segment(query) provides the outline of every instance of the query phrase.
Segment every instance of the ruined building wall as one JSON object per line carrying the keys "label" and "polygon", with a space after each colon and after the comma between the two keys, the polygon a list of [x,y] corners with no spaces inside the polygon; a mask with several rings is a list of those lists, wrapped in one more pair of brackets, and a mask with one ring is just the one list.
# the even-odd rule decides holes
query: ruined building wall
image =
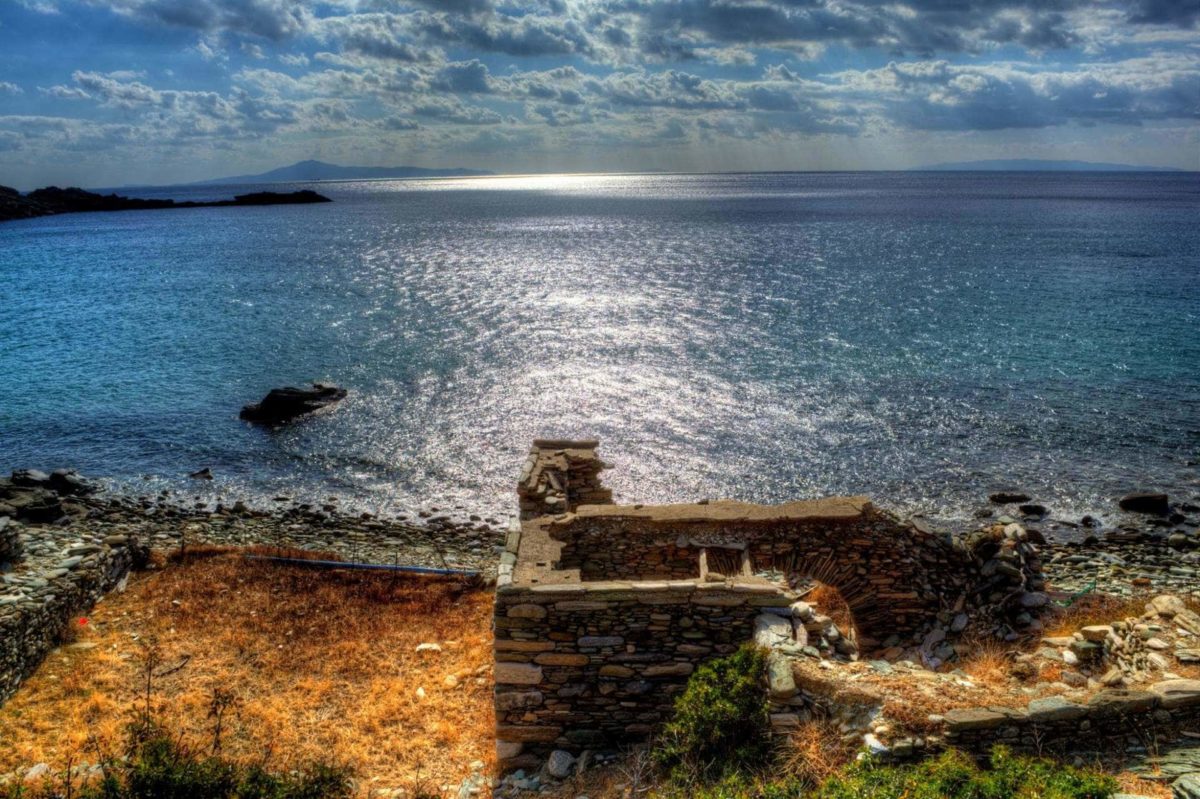
{"label": "ruined building wall", "polygon": [[59,567],[43,574],[18,572],[7,576],[8,580],[0,586],[0,703],[12,695],[24,679],[34,671],[48,652],[59,644],[65,629],[74,616],[91,608],[97,601],[121,582],[137,562],[144,562],[144,553],[135,541],[118,538],[106,544],[82,545],[65,556]]}
{"label": "ruined building wall", "polygon": [[1040,588],[1039,562],[1027,542],[1001,531],[963,543],[883,514],[861,496],[767,506],[728,501],[666,506],[615,506],[597,477],[605,464],[595,455],[596,441],[537,441],[523,469],[518,489],[522,521],[511,529],[498,573],[495,609],[495,699],[498,759],[502,770],[538,764],[553,750],[614,749],[646,738],[668,718],[675,698],[697,665],[755,638],[756,622],[766,608],[785,610],[777,619],[792,617],[788,607],[795,598],[779,575],[807,576],[837,588],[851,609],[861,646],[941,647],[971,613],[1024,612],[1023,598]]}

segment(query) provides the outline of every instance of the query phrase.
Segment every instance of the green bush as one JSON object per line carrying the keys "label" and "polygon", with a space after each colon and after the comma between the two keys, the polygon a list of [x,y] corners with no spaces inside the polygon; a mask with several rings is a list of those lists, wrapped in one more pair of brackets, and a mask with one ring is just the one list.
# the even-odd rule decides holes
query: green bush
{"label": "green bush", "polygon": [[760,649],[747,644],[732,655],[708,662],[695,671],[682,694],[676,699],[673,719],[664,729],[660,745],[655,751],[656,759],[677,777],[693,777],[705,780],[719,780],[724,776],[762,766],[770,753],[768,701],[764,681],[766,658]]}
{"label": "green bush", "polygon": [[797,779],[774,780],[744,772],[729,772],[706,782],[685,785],[671,781],[654,793],[655,799],[1109,799],[1117,789],[1115,781],[1107,775],[1063,765],[1044,759],[1016,756],[1001,746],[992,752],[989,769],[980,768],[963,753],[952,751],[915,765],[891,766],[865,760],[852,764],[817,788],[809,790]]}
{"label": "green bush", "polygon": [[848,767],[844,773],[829,780],[807,799],[1108,799],[1116,789],[1115,781],[1107,776],[1036,758],[1016,756],[1004,747],[998,747],[992,752],[990,769],[980,769],[963,753],[951,751],[913,766],[885,766],[865,760]]}
{"label": "green bush", "polygon": [[353,793],[350,771],[316,762],[298,773],[274,773],[259,765],[245,765],[216,756],[201,754],[186,747],[153,723],[141,722],[130,726],[128,750],[125,758],[105,763],[101,778],[80,785],[78,780],[69,787],[62,781],[47,781],[38,786],[11,785],[0,790],[1,799],[167,799],[348,799]]}

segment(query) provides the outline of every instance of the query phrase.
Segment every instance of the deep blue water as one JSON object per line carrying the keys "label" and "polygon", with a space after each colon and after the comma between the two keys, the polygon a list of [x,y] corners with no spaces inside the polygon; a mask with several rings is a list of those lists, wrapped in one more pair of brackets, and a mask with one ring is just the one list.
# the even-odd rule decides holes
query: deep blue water
{"label": "deep blue water", "polygon": [[[522,456],[534,436],[599,436],[617,495],[634,502],[725,496],[766,501],[844,492],[869,493],[885,506],[947,518],[968,516],[995,487],[1024,487],[1064,517],[1112,510],[1112,498],[1137,487],[1196,497],[1200,452],[1200,177],[1194,174],[855,174],[573,177],[331,183],[318,187],[336,202],[314,206],[82,214],[0,224],[0,467],[69,465],[143,492],[166,485],[195,490],[185,474],[206,465],[219,475],[209,494],[247,498],[340,496],[375,511],[458,504],[507,514]],[[337,412],[273,434],[238,422],[237,411],[274,385],[335,381],[353,392]],[[175,196],[228,196],[234,190],[222,187],[155,192]]]}

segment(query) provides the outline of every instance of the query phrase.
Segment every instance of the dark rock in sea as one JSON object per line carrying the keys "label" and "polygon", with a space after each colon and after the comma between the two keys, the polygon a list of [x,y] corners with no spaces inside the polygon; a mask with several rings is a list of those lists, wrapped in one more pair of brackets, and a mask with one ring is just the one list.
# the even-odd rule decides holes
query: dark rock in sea
{"label": "dark rock in sea", "polygon": [[1028,516],[1038,517],[1042,517],[1046,515],[1047,511],[1046,507],[1040,504],[1029,503],[1020,505],[1019,510],[1024,514]]}
{"label": "dark rock in sea", "polygon": [[197,479],[210,480],[214,479],[213,473],[209,467],[205,467],[188,475],[190,478]]}
{"label": "dark rock in sea", "polygon": [[10,480],[11,486],[48,489],[56,494],[66,496],[82,496],[94,493],[98,490],[96,486],[89,482],[75,471],[68,469],[58,469],[49,474],[35,469],[19,469],[13,471]]}
{"label": "dark rock in sea", "polygon": [[1123,510],[1131,512],[1160,515],[1164,516],[1170,513],[1168,495],[1160,493],[1139,492],[1126,495],[1119,500],[1119,507]]}
{"label": "dark rock in sea", "polygon": [[197,202],[166,199],[142,199],[125,197],[114,194],[103,195],[76,188],[49,187],[36,190],[24,195],[10,188],[0,186],[0,221],[66,213],[84,212],[242,206],[258,206],[288,204],[303,204],[332,202],[329,198],[310,190],[303,190],[289,193],[261,192],[238,195],[231,200]]}
{"label": "dark rock in sea", "polygon": [[1010,504],[1030,501],[1030,498],[1027,494],[1014,491],[1002,491],[989,494],[989,501],[995,504]]}
{"label": "dark rock in sea", "polygon": [[92,494],[98,491],[98,487],[74,470],[68,469],[56,469],[50,474],[47,486],[52,490],[61,495],[72,496],[83,496]]}
{"label": "dark rock in sea", "polygon": [[1081,526],[1089,528],[1096,528],[1101,526],[1101,522],[1090,515],[1086,515],[1081,518],[1080,523]]}
{"label": "dark rock in sea", "polygon": [[304,389],[289,387],[272,389],[260,403],[245,406],[240,413],[240,418],[247,421],[268,424],[280,424],[334,405],[347,396],[347,390],[338,387],[315,384],[312,389]]}

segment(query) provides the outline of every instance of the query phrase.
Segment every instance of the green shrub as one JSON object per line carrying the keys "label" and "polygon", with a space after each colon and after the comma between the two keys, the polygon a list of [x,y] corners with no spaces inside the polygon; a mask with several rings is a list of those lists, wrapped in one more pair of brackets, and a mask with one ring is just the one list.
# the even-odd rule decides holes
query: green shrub
{"label": "green shrub", "polygon": [[885,766],[865,760],[848,767],[844,773],[829,780],[807,799],[1108,799],[1116,789],[1115,781],[1104,775],[1059,764],[1043,759],[1016,756],[1004,747],[997,747],[992,753],[990,770],[981,769],[964,754],[952,751],[913,766]]}
{"label": "green shrub", "polygon": [[689,680],[686,689],[676,700],[673,720],[666,725],[655,755],[660,765],[667,767],[677,778],[694,777],[704,780],[718,780],[727,775],[759,767],[764,764],[770,749],[768,702],[764,682],[766,658],[760,649],[747,644],[732,655],[711,661],[698,668]]}

